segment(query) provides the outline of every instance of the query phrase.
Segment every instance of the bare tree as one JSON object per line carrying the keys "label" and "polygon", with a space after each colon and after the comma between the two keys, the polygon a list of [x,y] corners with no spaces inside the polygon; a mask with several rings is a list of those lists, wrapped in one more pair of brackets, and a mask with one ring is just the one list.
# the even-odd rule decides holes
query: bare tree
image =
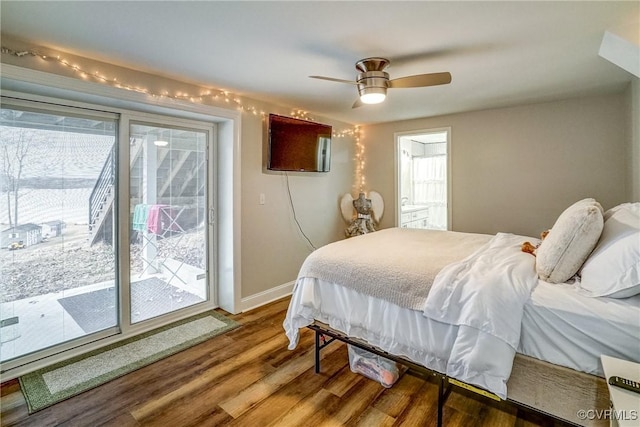
{"label": "bare tree", "polygon": [[[18,203],[21,177],[28,154],[34,140],[34,136],[33,132],[23,128],[12,128],[4,127],[0,129],[0,152],[2,156],[2,174],[3,181],[2,190],[6,191],[8,215],[9,223],[10,227],[19,225],[18,210]],[[13,194],[13,219],[12,214],[11,197]]]}
{"label": "bare tree", "polygon": [[10,157],[9,153],[8,146],[5,142],[4,136],[5,136],[3,131],[2,139],[0,139],[2,160],[2,176],[0,177],[2,185],[2,191],[6,193],[6,197],[9,225],[11,227],[13,227],[12,215],[11,210],[11,190],[13,187],[13,178],[12,165],[10,161]]}

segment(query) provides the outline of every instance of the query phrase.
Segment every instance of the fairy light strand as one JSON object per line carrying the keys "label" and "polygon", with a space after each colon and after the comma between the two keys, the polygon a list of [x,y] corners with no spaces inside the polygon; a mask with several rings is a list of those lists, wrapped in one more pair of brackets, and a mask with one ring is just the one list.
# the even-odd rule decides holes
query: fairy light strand
{"label": "fairy light strand", "polygon": [[[238,111],[256,116],[260,115],[263,119],[268,115],[265,111],[259,109],[254,106],[245,104],[239,96],[225,89],[207,88],[197,95],[181,91],[171,94],[166,90],[161,93],[156,93],[146,88],[119,81],[116,77],[109,77],[99,71],[90,71],[57,55],[47,55],[34,50],[16,50],[2,45],[0,52],[7,55],[11,55],[19,58],[36,57],[44,61],[53,62],[70,69],[82,79],[87,80],[91,79],[96,82],[120,89],[144,94],[153,98],[162,99],[170,99],[195,103],[203,103],[207,101],[222,102],[233,105]],[[354,137],[356,145],[355,170],[356,185],[362,192],[366,183],[364,174],[365,162],[364,158],[365,152],[364,145],[361,140],[359,127],[355,126],[351,128],[333,132],[331,136],[337,138]],[[292,117],[300,119],[314,121],[307,111],[295,109],[290,112]]]}
{"label": "fairy light strand", "polygon": [[97,82],[121,89],[144,94],[153,98],[164,99],[170,99],[195,103],[202,103],[208,100],[218,102],[222,102],[233,105],[237,110],[251,114],[256,115],[266,116],[266,112],[255,107],[244,103],[239,96],[229,91],[222,89],[207,88],[197,95],[181,91],[171,94],[167,90],[160,93],[155,93],[147,88],[122,82],[114,77],[108,77],[99,71],[90,71],[58,55],[49,55],[43,54],[35,50],[25,50],[19,51],[3,46],[0,53],[14,56],[19,58],[32,57],[36,57],[44,61],[54,62],[73,71],[76,75],[85,80],[91,79]]}
{"label": "fairy light strand", "polygon": [[353,130],[353,135],[355,139],[356,144],[355,163],[356,161],[355,174],[356,174],[355,179],[356,184],[358,187],[358,193],[363,192],[366,185],[365,168],[365,146],[361,139],[361,134],[359,126],[355,126]]}

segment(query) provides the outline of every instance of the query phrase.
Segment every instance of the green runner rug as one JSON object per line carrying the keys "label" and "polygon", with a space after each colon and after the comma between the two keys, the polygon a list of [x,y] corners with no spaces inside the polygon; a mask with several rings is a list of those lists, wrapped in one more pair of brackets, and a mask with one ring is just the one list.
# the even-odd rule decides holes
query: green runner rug
{"label": "green runner rug", "polygon": [[77,357],[56,364],[19,377],[21,389],[25,397],[30,413],[40,410],[140,368],[237,327],[238,323],[214,311],[210,311],[122,341]]}

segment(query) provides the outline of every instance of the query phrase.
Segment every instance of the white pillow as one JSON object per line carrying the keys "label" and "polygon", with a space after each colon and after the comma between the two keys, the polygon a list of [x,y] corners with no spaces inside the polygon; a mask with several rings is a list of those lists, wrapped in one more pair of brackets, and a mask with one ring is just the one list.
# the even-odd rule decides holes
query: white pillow
{"label": "white pillow", "polygon": [[603,210],[599,203],[593,199],[584,199],[568,207],[558,218],[547,236],[542,242],[537,251],[536,268],[539,278],[550,283],[563,283],[575,275],[596,245],[603,229]]}
{"label": "white pillow", "polygon": [[615,298],[626,298],[640,293],[640,203],[626,203],[608,211],[601,238],[593,252],[584,264],[581,273],[581,279],[580,288],[586,291],[591,297],[605,296]]}
{"label": "white pillow", "polygon": [[605,221],[606,222],[609,217],[610,217],[616,212],[623,209],[628,209],[635,213],[636,215],[640,216],[640,202],[636,203],[624,203],[611,208],[605,212],[603,216]]}

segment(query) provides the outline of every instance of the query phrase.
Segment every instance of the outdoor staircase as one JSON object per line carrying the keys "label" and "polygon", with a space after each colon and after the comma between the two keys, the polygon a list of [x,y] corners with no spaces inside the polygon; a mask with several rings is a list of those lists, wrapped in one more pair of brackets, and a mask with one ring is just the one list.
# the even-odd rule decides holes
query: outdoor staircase
{"label": "outdoor staircase", "polygon": [[[206,179],[205,158],[196,150],[192,150],[177,144],[171,147],[157,147],[157,204],[170,204],[186,202],[193,203],[193,196],[204,196]],[[113,244],[113,208],[115,196],[116,154],[114,145],[95,184],[89,200],[89,241],[91,245],[103,241],[109,244]],[[129,185],[132,204],[141,203],[143,190],[139,171],[143,163],[143,145],[140,139],[131,138],[130,147],[130,159],[131,181]]]}
{"label": "outdoor staircase", "polygon": [[91,245],[101,240],[110,244],[113,242],[113,226],[112,228],[113,203],[115,195],[115,143],[107,158],[90,196],[89,201],[89,232],[90,236],[89,240]]}

